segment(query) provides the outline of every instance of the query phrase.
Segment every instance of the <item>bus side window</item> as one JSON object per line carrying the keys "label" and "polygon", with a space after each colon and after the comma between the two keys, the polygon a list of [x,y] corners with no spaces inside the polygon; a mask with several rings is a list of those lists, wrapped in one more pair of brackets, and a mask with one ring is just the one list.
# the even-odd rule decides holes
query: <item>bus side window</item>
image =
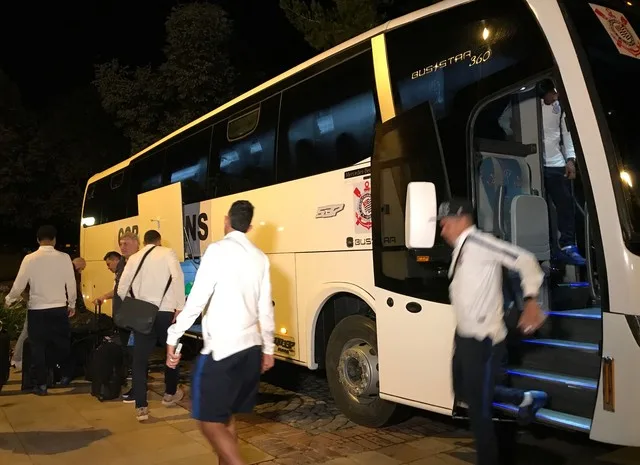
{"label": "bus side window", "polygon": [[371,51],[367,50],[284,91],[280,120],[278,159],[278,178],[280,182],[297,179],[351,166],[372,155],[375,130],[375,124],[380,120],[376,101],[373,66]]}
{"label": "bus side window", "polygon": [[168,185],[181,181],[182,191],[182,202],[187,205],[206,200],[207,175],[209,162],[210,148],[212,127],[210,126],[170,146],[167,150],[166,175]]}
{"label": "bus side window", "polygon": [[150,191],[164,186],[163,177],[166,149],[161,149],[151,154],[143,156],[133,161],[130,166],[131,174],[131,184],[129,192],[128,216],[136,216],[138,212],[137,196],[142,193]]}
{"label": "bus side window", "polygon": [[259,104],[214,125],[212,156],[213,163],[218,163],[219,169],[215,176],[213,188],[215,197],[223,196],[268,186],[275,182],[275,150],[276,132],[280,99],[279,94],[266,99]]}
{"label": "bus side window", "polygon": [[104,223],[116,221],[123,219],[127,217],[127,208],[126,201],[128,182],[126,170],[122,170],[115,173],[103,180],[104,183],[103,190],[105,197],[102,201],[102,215],[101,222]]}

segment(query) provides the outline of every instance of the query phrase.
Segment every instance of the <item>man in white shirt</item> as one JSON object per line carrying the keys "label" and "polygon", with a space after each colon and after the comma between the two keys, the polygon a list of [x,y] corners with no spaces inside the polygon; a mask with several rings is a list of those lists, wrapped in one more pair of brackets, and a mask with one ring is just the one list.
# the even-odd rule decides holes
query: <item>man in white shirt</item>
{"label": "man in white shirt", "polygon": [[[184,276],[176,254],[172,249],[161,246],[161,236],[156,230],[150,230],[144,234],[144,248],[128,258],[117,288],[117,295],[123,300],[131,291],[134,297],[153,304],[159,308],[151,334],[147,335],[134,331],[133,366],[133,399],[123,399],[127,402],[135,402],[136,418],[140,421],[147,420],[149,415],[147,396],[147,378],[149,358],[157,344],[164,345],[167,337],[167,330],[175,320],[175,316],[183,309],[185,300],[184,289]],[[171,406],[183,399],[184,394],[178,387],[179,372],[177,367],[165,367],[165,392],[162,403],[166,406]],[[138,275],[134,277],[139,268]]]}
{"label": "man in white shirt", "polygon": [[[61,386],[67,386],[72,378],[71,366],[69,362],[70,348],[70,331],[69,318],[75,314],[76,296],[76,283],[73,266],[69,255],[55,250],[57,232],[54,226],[41,226],[37,233],[37,239],[40,246],[38,250],[26,256],[23,260],[11,290],[4,300],[8,307],[17,301],[28,284],[29,294],[27,318],[28,336],[36,385],[33,391],[38,395],[47,395],[48,361],[50,366],[56,363],[60,365],[62,378],[60,382]],[[47,358],[46,353],[50,345],[53,349]]]}
{"label": "man in white shirt", "polygon": [[233,418],[234,414],[251,412],[255,405],[261,372],[269,370],[274,365],[274,323],[269,261],[267,256],[248,240],[245,234],[251,229],[254,208],[249,201],[233,202],[224,223],[225,238],[208,247],[203,257],[185,308],[168,332],[167,345],[167,366],[176,367],[180,356],[175,354],[175,345],[209,303],[202,321],[204,347],[194,369],[192,388],[192,416],[200,422],[202,431],[217,452],[221,463],[228,465],[239,465],[244,463],[240,455]]}
{"label": "man in white shirt", "polygon": [[[585,260],[580,254],[576,244],[575,229],[575,212],[571,181],[576,178],[576,158],[574,146],[571,135],[566,125],[566,114],[561,107],[553,81],[545,78],[537,87],[538,95],[541,100],[543,144],[543,153],[545,190],[556,208],[558,229],[560,233],[558,244],[561,252],[559,258],[563,261],[571,264],[580,266],[585,264]],[[514,135],[511,127],[512,115],[512,107],[509,103],[499,119],[499,124],[508,136]]]}
{"label": "man in white shirt", "polygon": [[[472,205],[464,200],[454,199],[441,205],[438,214],[442,228],[441,235],[453,247],[452,262],[449,270],[450,286],[450,298],[456,318],[455,348],[452,362],[453,386],[457,402],[467,403],[471,428],[475,437],[478,465],[497,465],[499,461],[499,452],[503,453],[507,449],[503,443],[499,448],[492,421],[494,401],[519,406],[519,418],[526,421],[532,420],[537,410],[543,406],[547,398],[546,393],[508,388],[500,385],[504,376],[503,364],[506,357],[506,343],[507,329],[504,321],[503,306],[503,268],[519,272],[525,305],[518,325],[525,334],[531,334],[544,323],[544,315],[537,304],[537,298],[544,275],[534,256],[525,250],[480,231],[474,226]],[[514,463],[508,458],[503,463]]]}

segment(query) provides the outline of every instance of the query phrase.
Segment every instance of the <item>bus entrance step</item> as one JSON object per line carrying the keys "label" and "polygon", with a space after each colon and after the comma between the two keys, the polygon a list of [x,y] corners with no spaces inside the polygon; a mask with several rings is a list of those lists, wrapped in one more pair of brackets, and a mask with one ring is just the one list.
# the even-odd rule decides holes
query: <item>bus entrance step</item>
{"label": "bus entrance step", "polygon": [[[591,419],[543,408],[538,411],[536,415],[535,422],[563,429],[586,433],[590,432],[591,426]],[[494,407],[501,412],[514,416],[518,413],[518,408],[515,406],[507,404],[494,403]]]}

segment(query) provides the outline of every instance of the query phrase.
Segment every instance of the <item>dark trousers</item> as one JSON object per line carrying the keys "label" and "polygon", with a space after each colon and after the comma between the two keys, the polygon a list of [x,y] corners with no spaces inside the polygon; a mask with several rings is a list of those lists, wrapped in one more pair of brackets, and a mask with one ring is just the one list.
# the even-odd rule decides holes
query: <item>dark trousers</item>
{"label": "dark trousers", "polygon": [[[67,307],[38,310],[28,310],[27,316],[28,320],[28,337],[31,350],[31,360],[37,385],[42,386],[46,385],[49,369],[59,365],[61,377],[70,377],[72,368],[70,362],[70,327]],[[49,350],[49,357],[45,356]],[[50,367],[46,364],[48,360]]]}
{"label": "dark trousers", "polygon": [[126,383],[126,379],[130,368],[132,367],[133,351],[133,347],[129,347],[128,344],[131,332],[132,331],[122,328],[118,328],[118,332],[121,343],[123,354],[123,365],[122,369],[123,385]]}
{"label": "dark trousers", "polygon": [[[166,346],[167,330],[171,326],[174,314],[171,312],[158,312],[152,333],[148,336],[134,331],[133,370],[133,395],[135,399],[136,408],[144,407],[148,406],[147,397],[147,379],[149,358],[157,345]],[[178,384],[179,374],[179,368],[171,369],[165,365],[165,393],[172,395],[176,393]]]}
{"label": "dark trousers", "polygon": [[509,388],[501,385],[506,375],[504,367],[506,360],[506,341],[494,345],[489,337],[482,342],[474,338],[462,337],[456,334],[453,361],[453,382],[456,399],[468,404],[470,425],[475,439],[477,455],[477,465],[486,465],[511,464],[515,463],[513,455],[515,440],[515,427],[510,424],[500,424],[494,427],[493,416],[493,402],[520,405],[525,398],[522,390]]}
{"label": "dark trousers", "polygon": [[575,209],[573,196],[571,186],[571,181],[565,177],[565,167],[544,167],[544,175],[545,187],[548,199],[552,201],[555,207],[557,220],[557,228],[561,234],[558,240],[560,248],[576,244],[575,233]]}

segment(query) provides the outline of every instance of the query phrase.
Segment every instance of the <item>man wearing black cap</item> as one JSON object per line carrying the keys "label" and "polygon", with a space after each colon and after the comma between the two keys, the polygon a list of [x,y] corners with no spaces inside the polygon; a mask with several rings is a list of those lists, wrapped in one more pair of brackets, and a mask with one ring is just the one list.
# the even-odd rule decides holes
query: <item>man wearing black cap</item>
{"label": "man wearing black cap", "polygon": [[538,292],[543,280],[543,273],[534,256],[525,250],[480,231],[474,225],[473,206],[465,200],[453,199],[440,205],[438,215],[442,230],[440,235],[453,247],[452,262],[449,270],[450,286],[450,299],[457,319],[453,361],[453,386],[456,399],[468,405],[470,423],[476,442],[478,465],[495,465],[499,463],[499,449],[498,442],[493,426],[493,401],[519,406],[519,417],[525,420],[532,420],[537,410],[545,404],[547,395],[543,392],[512,389],[499,385],[503,374],[503,363],[506,356],[506,342],[507,330],[503,317],[502,267],[519,272],[525,304],[518,326],[526,334],[531,334],[544,323],[544,316],[537,303]]}

